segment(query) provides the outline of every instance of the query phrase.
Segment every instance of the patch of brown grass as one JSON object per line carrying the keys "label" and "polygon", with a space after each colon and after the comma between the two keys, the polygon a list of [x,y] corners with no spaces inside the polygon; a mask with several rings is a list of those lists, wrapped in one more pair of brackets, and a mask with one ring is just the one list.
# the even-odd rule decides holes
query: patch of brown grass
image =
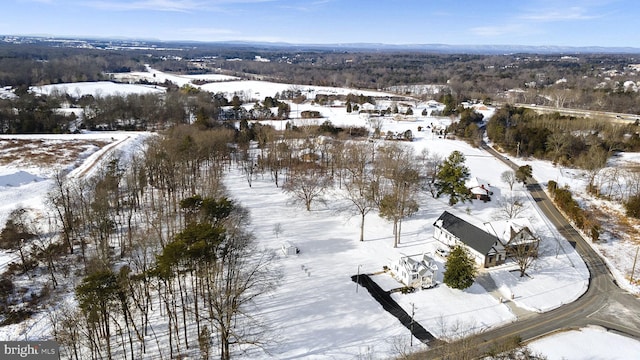
{"label": "patch of brown grass", "polygon": [[11,165],[36,166],[46,167],[57,166],[63,166],[71,164],[78,160],[81,154],[94,147],[99,149],[109,144],[111,141],[95,140],[78,140],[74,139],[68,140],[18,139],[8,139],[4,140],[0,140],[0,165]]}
{"label": "patch of brown grass", "polygon": [[595,206],[593,205],[589,207],[587,211],[597,219],[602,224],[607,224],[606,228],[615,238],[628,240],[634,243],[640,243],[638,236],[640,233],[640,220],[629,217],[625,214],[616,209],[605,204],[603,205]]}

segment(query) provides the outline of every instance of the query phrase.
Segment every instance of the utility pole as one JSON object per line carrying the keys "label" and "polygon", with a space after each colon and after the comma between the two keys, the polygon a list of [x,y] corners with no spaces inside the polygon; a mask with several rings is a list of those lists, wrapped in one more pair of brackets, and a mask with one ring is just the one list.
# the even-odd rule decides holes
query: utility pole
{"label": "utility pole", "polygon": [[633,284],[633,279],[638,256],[638,251],[640,250],[640,246],[637,248],[633,264],[632,269],[632,273],[630,279],[630,284]]}

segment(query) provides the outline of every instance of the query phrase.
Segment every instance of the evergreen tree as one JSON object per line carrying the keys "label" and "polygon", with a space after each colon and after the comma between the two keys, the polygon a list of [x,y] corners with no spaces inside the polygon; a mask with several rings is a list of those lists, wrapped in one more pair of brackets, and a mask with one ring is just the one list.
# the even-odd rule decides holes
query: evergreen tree
{"label": "evergreen tree", "polygon": [[526,180],[532,176],[532,167],[529,165],[525,165],[519,167],[516,172],[516,179],[526,185]]}
{"label": "evergreen tree", "polygon": [[475,262],[467,250],[460,246],[456,246],[452,251],[447,260],[443,280],[446,285],[452,288],[463,290],[469,287],[473,284],[476,272]]}
{"label": "evergreen tree", "polygon": [[[85,277],[80,285],[76,287],[76,298],[81,309],[91,330],[89,335],[98,350],[106,349],[108,359],[112,359],[111,333],[112,310],[114,310],[118,299],[119,286],[116,275],[110,270],[99,270]],[[104,339],[105,343],[101,343]]]}
{"label": "evergreen tree", "polygon": [[464,155],[458,151],[453,151],[441,166],[436,176],[436,180],[435,184],[437,191],[437,197],[443,194],[449,195],[449,204],[452,206],[461,201],[465,201],[470,200],[470,194],[465,184],[470,175],[469,169],[464,165],[465,159]]}

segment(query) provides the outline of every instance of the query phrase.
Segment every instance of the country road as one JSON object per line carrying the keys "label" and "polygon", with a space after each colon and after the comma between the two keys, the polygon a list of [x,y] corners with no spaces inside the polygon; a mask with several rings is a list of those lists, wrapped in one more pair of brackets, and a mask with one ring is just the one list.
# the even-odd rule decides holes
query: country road
{"label": "country road", "polygon": [[112,153],[116,149],[126,141],[130,139],[130,135],[118,140],[119,141],[114,141],[104,147],[98,156],[93,159],[89,160],[82,164],[82,166],[74,171],[70,175],[73,177],[82,178],[98,164],[108,155]]}
{"label": "country road", "polygon": [[[576,301],[546,313],[534,315],[527,319],[484,333],[482,337],[487,341],[500,337],[518,335],[525,341],[559,329],[584,326],[589,324],[600,325],[608,329],[640,339],[640,306],[640,302],[635,296],[620,288],[607,267],[604,261],[558,210],[538,183],[533,179],[529,179],[527,187],[537,205],[544,214],[558,230],[576,249],[586,264],[590,274],[589,288],[585,294]],[[486,150],[506,163],[512,168],[517,169],[517,165],[507,159],[490,147],[485,147]]]}
{"label": "country road", "polygon": [[[630,124],[640,120],[640,115],[627,113],[620,113],[603,111],[569,108],[529,104],[516,103],[512,106],[526,108],[534,110],[538,113],[558,113],[567,116],[573,116],[597,119],[624,124]],[[497,106],[500,104],[493,104]]]}
{"label": "country road", "polygon": [[[482,350],[487,350],[496,344],[516,336],[525,343],[541,336],[565,329],[573,329],[591,325],[598,325],[620,334],[635,338],[640,340],[640,300],[635,296],[620,288],[601,257],[597,253],[575,229],[558,210],[538,183],[534,179],[530,178],[527,183],[527,188],[539,208],[564,237],[573,245],[586,264],[590,274],[588,290],[577,300],[548,312],[539,314],[533,313],[504,326],[488,330],[476,336],[477,346]],[[518,166],[493,149],[485,145],[483,148],[515,170]],[[431,358],[438,357],[436,349],[419,354],[414,358]]]}

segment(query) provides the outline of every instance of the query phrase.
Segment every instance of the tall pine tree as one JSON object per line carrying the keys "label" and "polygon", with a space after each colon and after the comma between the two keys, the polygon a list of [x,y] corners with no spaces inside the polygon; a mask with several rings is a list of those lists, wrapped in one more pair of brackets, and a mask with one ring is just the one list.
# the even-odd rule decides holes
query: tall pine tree
{"label": "tall pine tree", "polygon": [[470,175],[469,169],[464,164],[466,159],[462,153],[458,151],[453,151],[449,156],[442,164],[436,176],[436,180],[435,184],[437,191],[437,197],[443,194],[449,195],[449,205],[453,206],[459,202],[470,200],[470,194],[465,184]]}
{"label": "tall pine tree", "polygon": [[457,245],[452,251],[447,260],[443,280],[446,285],[452,288],[463,290],[471,286],[475,279],[476,273],[476,269],[474,260],[465,248]]}

